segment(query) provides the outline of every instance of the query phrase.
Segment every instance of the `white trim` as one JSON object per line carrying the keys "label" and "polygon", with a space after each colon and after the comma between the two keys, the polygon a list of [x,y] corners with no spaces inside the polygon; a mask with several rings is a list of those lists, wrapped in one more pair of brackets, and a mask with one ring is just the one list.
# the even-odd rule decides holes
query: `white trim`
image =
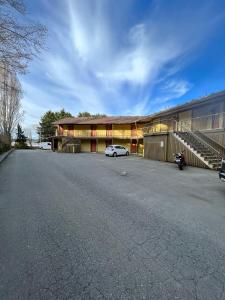
{"label": "white trim", "polygon": [[185,146],[189,150],[200,160],[209,168],[212,169],[214,169],[213,165],[211,164],[206,160],[195,150],[183,140],[180,136],[175,133],[173,133],[174,137]]}

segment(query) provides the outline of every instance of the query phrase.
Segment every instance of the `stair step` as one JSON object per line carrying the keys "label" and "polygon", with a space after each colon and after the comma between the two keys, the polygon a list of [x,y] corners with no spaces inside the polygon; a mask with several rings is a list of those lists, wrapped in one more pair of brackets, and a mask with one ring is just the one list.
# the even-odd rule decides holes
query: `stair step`
{"label": "stair step", "polygon": [[176,134],[187,144],[209,163],[213,168],[213,169],[217,170],[221,165],[221,160],[216,150],[214,152],[214,149],[209,146],[205,140],[205,139],[202,138],[200,134],[192,135],[191,133],[187,132],[177,132]]}
{"label": "stair step", "polygon": [[210,155],[208,156],[212,155],[216,155],[214,153],[207,151],[208,152],[204,151],[196,150],[202,154],[207,155],[205,156]]}
{"label": "stair step", "polygon": [[220,160],[218,159],[208,159],[208,160],[211,164],[212,162],[215,163],[220,163]]}
{"label": "stair step", "polygon": [[205,153],[201,151],[196,150],[198,151],[197,152],[201,154],[202,156],[209,157],[207,156],[211,157],[209,156],[215,156],[215,154],[211,153]]}
{"label": "stair step", "polygon": [[209,161],[219,161],[221,160],[217,157],[204,157],[203,155],[204,159],[205,159]]}

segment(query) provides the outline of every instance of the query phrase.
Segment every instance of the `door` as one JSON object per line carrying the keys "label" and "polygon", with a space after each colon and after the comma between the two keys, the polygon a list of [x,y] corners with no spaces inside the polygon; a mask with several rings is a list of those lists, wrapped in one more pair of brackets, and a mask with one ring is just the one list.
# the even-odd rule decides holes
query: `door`
{"label": "door", "polygon": [[131,147],[131,153],[137,153],[137,141],[136,140],[132,140]]}
{"label": "door", "polygon": [[107,125],[106,128],[106,136],[112,136],[112,125]]}
{"label": "door", "polygon": [[91,140],[91,152],[96,152],[97,147],[96,142],[96,140]]}
{"label": "door", "polygon": [[92,125],[91,128],[91,136],[96,136],[96,132],[97,126],[96,125]]}

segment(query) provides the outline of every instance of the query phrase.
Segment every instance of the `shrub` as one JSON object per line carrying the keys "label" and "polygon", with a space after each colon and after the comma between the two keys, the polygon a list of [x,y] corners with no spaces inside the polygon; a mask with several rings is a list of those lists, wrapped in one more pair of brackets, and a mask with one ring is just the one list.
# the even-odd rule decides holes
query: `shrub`
{"label": "shrub", "polygon": [[1,154],[9,150],[10,150],[10,145],[9,144],[5,144],[0,142],[0,154]]}

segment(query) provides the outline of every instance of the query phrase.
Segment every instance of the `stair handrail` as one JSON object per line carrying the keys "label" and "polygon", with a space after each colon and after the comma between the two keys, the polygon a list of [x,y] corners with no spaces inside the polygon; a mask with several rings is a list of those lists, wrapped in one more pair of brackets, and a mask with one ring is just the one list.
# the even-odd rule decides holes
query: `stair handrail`
{"label": "stair handrail", "polygon": [[193,136],[198,139],[200,139],[203,143],[204,145],[204,143],[215,152],[217,152],[217,153],[220,158],[224,158],[223,157],[218,150],[217,150],[206,142],[200,137],[198,136],[192,131],[187,127],[186,126],[182,124],[187,131],[188,132]]}
{"label": "stair handrail", "polygon": [[197,132],[198,132],[203,135],[207,138],[213,142],[217,144],[222,148],[223,148],[225,152],[225,147],[223,145],[216,141],[212,138],[208,136],[202,131],[198,130]]}

